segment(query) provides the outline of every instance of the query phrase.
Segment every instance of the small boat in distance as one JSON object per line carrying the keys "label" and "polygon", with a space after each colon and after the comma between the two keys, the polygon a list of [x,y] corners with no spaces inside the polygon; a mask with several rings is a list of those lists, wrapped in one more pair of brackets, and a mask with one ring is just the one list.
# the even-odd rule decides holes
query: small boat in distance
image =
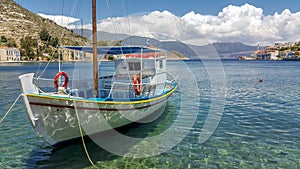
{"label": "small boat in distance", "polygon": [[[177,89],[177,84],[175,80],[167,80],[166,56],[161,55],[161,50],[140,46],[96,47],[97,41],[96,36],[93,39],[93,46],[64,46],[64,48],[93,53],[93,75],[85,74],[91,81],[81,78],[76,78],[76,73],[83,73],[80,71],[73,73],[72,80],[66,72],[59,71],[54,78],[54,83],[53,87],[47,86],[48,91],[39,87],[37,81],[41,79],[34,79],[34,73],[30,73],[19,76],[21,83],[23,96],[29,119],[34,130],[49,144],[54,145],[77,138],[105,131],[126,125],[133,122],[140,122],[145,123],[156,119],[165,109],[168,97]],[[102,55],[116,55],[114,70],[109,74],[106,72],[100,73],[100,78],[98,75],[98,57]],[[93,0],[93,34],[96,35],[96,20],[94,12],[95,8],[95,0]],[[60,76],[64,76],[64,82],[60,85]],[[84,130],[82,135],[80,131],[82,126]]]}

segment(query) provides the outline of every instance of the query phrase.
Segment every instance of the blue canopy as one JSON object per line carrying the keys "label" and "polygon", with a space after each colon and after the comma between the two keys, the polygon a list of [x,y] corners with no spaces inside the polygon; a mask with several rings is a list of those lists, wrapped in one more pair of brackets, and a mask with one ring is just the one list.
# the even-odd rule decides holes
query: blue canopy
{"label": "blue canopy", "polygon": [[[98,54],[104,54],[102,55],[109,54],[115,55],[122,54],[139,53],[148,53],[158,51],[160,50],[154,50],[146,47],[136,46],[100,46],[102,47],[97,47],[97,50]],[[62,46],[59,48],[65,48],[73,50],[77,50],[86,52],[91,53],[93,53],[93,47],[91,46]]]}

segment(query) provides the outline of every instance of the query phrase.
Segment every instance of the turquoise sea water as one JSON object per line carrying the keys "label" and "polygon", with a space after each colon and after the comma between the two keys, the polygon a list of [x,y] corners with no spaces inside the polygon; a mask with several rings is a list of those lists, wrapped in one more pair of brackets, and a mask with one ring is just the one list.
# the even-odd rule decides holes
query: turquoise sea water
{"label": "turquoise sea water", "polygon": [[[227,90],[224,110],[219,124],[212,136],[205,142],[200,144],[198,140],[211,106],[214,90],[219,90],[212,86],[206,65],[199,61],[188,61],[184,62],[172,61],[168,63],[170,69],[180,70],[183,64],[191,69],[200,93],[199,110],[192,108],[184,111],[192,113],[197,110],[197,119],[192,128],[177,128],[177,130],[187,130],[188,134],[184,139],[170,150],[157,156],[145,158],[131,158],[121,157],[108,152],[92,142],[86,143],[93,162],[100,168],[248,168],[300,168],[300,84],[300,62],[268,61],[246,61],[226,60],[222,62],[225,73]],[[65,148],[55,149],[47,144],[34,133],[26,114],[22,99],[21,99],[0,126],[0,168],[91,168],[80,143],[67,144]],[[24,73],[42,71],[43,64],[0,64],[0,116],[1,118],[21,92],[18,76]],[[134,137],[142,137],[153,136],[163,132],[175,122],[180,113],[180,89],[169,99],[167,109],[159,119],[149,124],[132,124],[119,130],[124,134]],[[57,65],[50,64],[46,76],[52,78],[56,72]],[[213,70],[219,70],[219,65],[211,60],[209,66]],[[70,63],[65,63],[61,66],[66,70],[70,70],[75,66]],[[191,101],[198,99],[193,94],[193,89],[189,89]],[[187,117],[185,123],[191,123]],[[264,79],[261,84],[258,79]],[[190,83],[187,79],[184,83]]]}

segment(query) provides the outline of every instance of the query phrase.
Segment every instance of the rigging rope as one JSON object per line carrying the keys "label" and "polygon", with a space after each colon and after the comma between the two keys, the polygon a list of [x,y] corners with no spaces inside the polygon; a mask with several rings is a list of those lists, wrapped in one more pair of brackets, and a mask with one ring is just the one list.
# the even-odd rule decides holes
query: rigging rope
{"label": "rigging rope", "polygon": [[98,169],[98,168],[93,162],[90,156],[86,146],[83,134],[82,129],[80,122],[80,121],[78,113],[76,106],[76,103],[74,103],[75,110],[76,116],[78,122],[78,126],[80,133],[81,138],[84,150],[88,159],[90,163],[94,168]]}
{"label": "rigging rope", "polygon": [[2,122],[11,111],[14,106],[22,95],[21,93],[17,98],[9,109],[2,118],[1,117],[0,124],[2,123]]}
{"label": "rigging rope", "polygon": [[[126,6],[124,0],[121,1],[122,3],[123,16],[127,16],[125,17],[127,22],[126,21],[128,28],[128,33],[127,34],[131,35],[130,24],[130,22],[128,14],[128,10],[127,5],[128,7],[127,3]],[[129,37],[130,44],[128,45],[131,45],[131,40]],[[125,33],[127,32],[122,32]]]}
{"label": "rigging rope", "polygon": [[115,33],[116,31],[117,33],[115,25],[113,18],[112,13],[109,2],[110,1],[106,0],[106,4],[111,18],[112,18],[112,22]]}

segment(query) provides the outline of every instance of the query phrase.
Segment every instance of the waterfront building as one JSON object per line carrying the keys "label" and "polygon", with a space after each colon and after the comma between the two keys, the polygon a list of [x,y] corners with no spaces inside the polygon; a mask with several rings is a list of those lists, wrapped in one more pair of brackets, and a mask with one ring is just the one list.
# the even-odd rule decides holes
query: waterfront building
{"label": "waterfront building", "polygon": [[62,57],[62,60],[67,61],[80,61],[84,60],[84,52],[76,50],[73,50],[65,48],[60,48],[60,52]]}
{"label": "waterfront building", "polygon": [[0,46],[0,61],[20,61],[20,50],[17,48],[12,47]]}

